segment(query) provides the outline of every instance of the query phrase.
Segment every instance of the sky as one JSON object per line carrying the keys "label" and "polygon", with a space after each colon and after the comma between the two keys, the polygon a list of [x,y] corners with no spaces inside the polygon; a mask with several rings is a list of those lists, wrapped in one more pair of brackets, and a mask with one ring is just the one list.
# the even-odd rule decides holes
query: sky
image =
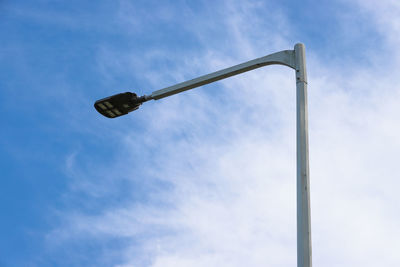
{"label": "sky", "polygon": [[154,1],[113,0],[86,1],[4,0],[0,2],[0,109],[1,113],[0,150],[1,183],[0,192],[0,266],[150,266],[154,267],[221,266],[296,266],[295,77],[293,70],[284,66],[269,66],[160,100],[146,102],[137,111],[116,119],[103,118],[93,107],[95,100],[117,93],[131,91],[141,95],[221,69],[272,53],[293,48],[299,41],[306,45],[308,80],[312,251],[314,267],[400,266],[400,193],[399,155],[400,147],[400,75],[400,2],[396,0],[349,0],[318,1],[264,0],[218,1],[196,0]]}

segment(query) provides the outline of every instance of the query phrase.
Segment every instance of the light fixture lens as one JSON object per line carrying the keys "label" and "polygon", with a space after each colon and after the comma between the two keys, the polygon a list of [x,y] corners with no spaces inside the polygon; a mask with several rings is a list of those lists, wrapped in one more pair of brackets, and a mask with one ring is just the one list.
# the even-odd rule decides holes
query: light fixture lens
{"label": "light fixture lens", "polygon": [[107,101],[105,101],[104,104],[109,108],[113,108],[113,105]]}
{"label": "light fixture lens", "polygon": [[119,116],[120,115],[122,115],[122,113],[117,109],[113,109],[112,111]]}
{"label": "light fixture lens", "polygon": [[115,114],[112,112],[108,110],[106,112],[109,116],[113,118],[114,116],[115,118]]}
{"label": "light fixture lens", "polygon": [[102,104],[103,103],[98,103],[98,105],[101,109],[106,110],[107,110],[107,107]]}

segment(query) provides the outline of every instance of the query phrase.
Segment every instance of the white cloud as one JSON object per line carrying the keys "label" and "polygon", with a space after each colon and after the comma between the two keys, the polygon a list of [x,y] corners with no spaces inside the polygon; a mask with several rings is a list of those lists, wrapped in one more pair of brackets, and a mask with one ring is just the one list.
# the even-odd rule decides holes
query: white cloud
{"label": "white cloud", "polygon": [[[152,194],[148,203],[136,202],[104,210],[95,216],[85,214],[75,215],[62,230],[71,235],[95,235],[128,238],[131,244],[121,253],[126,266],[292,266],[296,263],[295,220],[295,94],[293,71],[282,67],[269,67],[223,81],[217,88],[210,86],[144,106],[141,114],[144,118],[145,133],[129,132],[123,142],[132,148],[132,153],[125,158],[128,166],[139,153],[153,153],[146,163],[138,171],[153,183],[163,182],[170,186]],[[398,203],[400,198],[396,191],[400,187],[397,155],[400,148],[399,129],[400,100],[399,79],[394,73],[392,66],[359,66],[351,71],[320,62],[318,55],[308,49],[311,177],[313,258],[315,266],[398,266],[400,260]],[[261,32],[262,18],[255,17],[251,29],[239,26],[255,14],[244,4],[231,4],[228,10],[235,15],[221,21],[225,24],[231,43],[239,43],[233,56],[225,55],[211,47],[193,64],[206,70],[214,70],[236,60],[255,54],[254,49],[259,44],[251,38]],[[398,25],[399,19],[395,11],[380,13],[381,9],[373,10],[367,3],[366,10],[375,16],[377,27]],[[270,25],[268,37],[264,37],[260,43],[270,43],[274,49],[288,49],[287,41]],[[188,56],[187,62],[175,70],[190,75],[192,60]],[[283,18],[278,18],[277,23],[291,32]],[[399,52],[386,51],[398,59]],[[209,93],[213,90],[217,90],[215,98]],[[131,180],[139,179],[132,173]],[[399,8],[393,2],[391,9]],[[49,238],[56,238],[58,231]]]}

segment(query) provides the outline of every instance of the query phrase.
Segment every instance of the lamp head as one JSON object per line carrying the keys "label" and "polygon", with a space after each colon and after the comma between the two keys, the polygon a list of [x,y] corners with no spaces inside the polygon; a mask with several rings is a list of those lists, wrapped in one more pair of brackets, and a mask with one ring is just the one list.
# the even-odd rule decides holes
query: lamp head
{"label": "lamp head", "polygon": [[104,98],[96,101],[94,105],[95,109],[101,114],[106,117],[110,118],[114,118],[125,115],[139,108],[142,103],[146,101],[145,96],[139,97],[134,93],[130,92],[126,92]]}

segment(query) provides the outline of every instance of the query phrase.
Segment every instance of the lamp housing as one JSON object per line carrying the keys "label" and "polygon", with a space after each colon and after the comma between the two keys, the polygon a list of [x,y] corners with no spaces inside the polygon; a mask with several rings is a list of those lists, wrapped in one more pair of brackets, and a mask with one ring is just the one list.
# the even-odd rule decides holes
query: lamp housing
{"label": "lamp housing", "polygon": [[101,114],[106,117],[110,118],[114,118],[122,116],[127,114],[139,108],[142,103],[146,101],[145,96],[139,97],[134,93],[130,92],[126,92],[104,98],[96,101],[94,105],[95,109]]}

